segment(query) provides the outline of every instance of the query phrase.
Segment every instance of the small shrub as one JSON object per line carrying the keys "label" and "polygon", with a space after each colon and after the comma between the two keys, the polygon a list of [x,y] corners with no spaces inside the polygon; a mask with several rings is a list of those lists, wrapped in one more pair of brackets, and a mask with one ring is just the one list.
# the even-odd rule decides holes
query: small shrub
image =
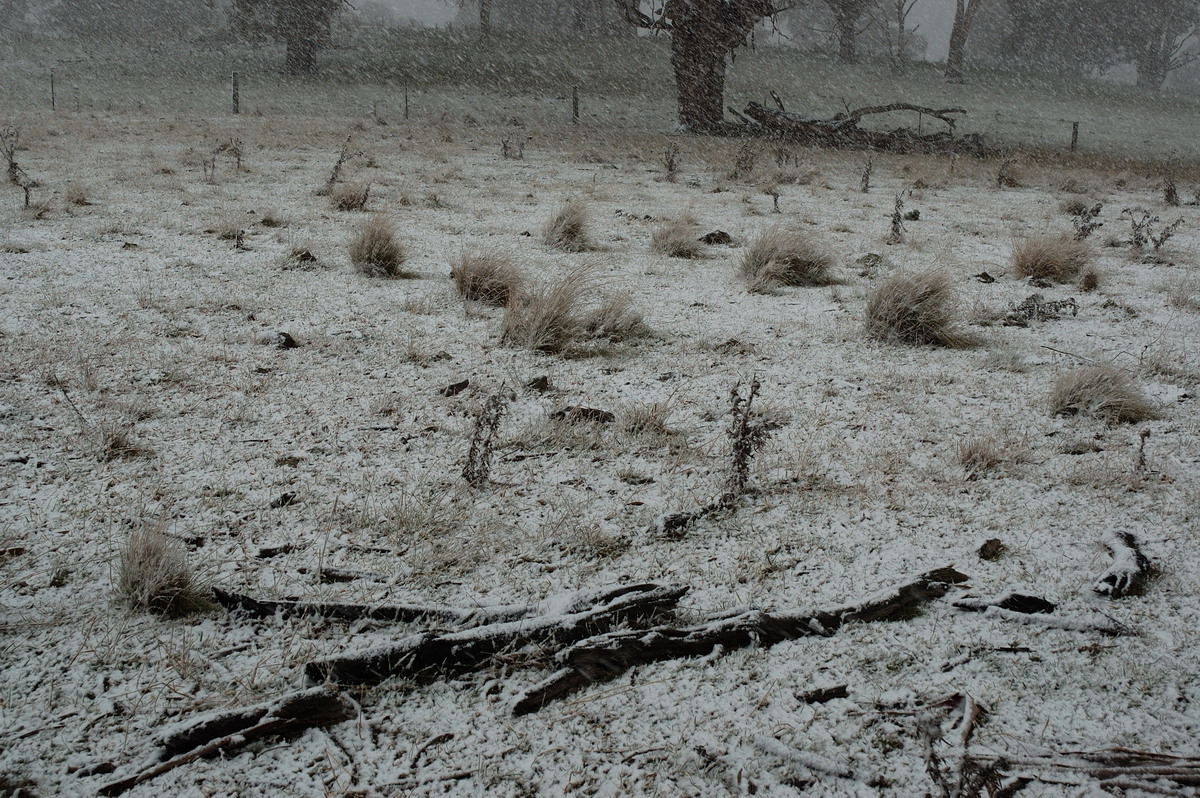
{"label": "small shrub", "polygon": [[1094,265],[1087,265],[1080,274],[1077,283],[1080,290],[1086,292],[1091,292],[1096,290],[1101,284],[1101,274]]}
{"label": "small shrub", "polygon": [[394,228],[388,220],[381,216],[373,216],[358,229],[352,237],[348,245],[350,259],[355,268],[362,274],[369,277],[405,278],[415,276],[402,268],[407,256],[403,248],[396,239]]}
{"label": "small shrub", "polygon": [[651,241],[651,249],[654,253],[671,257],[689,259],[695,259],[702,256],[703,250],[694,226],[688,219],[676,219],[667,222],[653,231]]}
{"label": "small shrub", "polygon": [[187,562],[185,552],[180,544],[170,539],[157,525],[146,525],[134,531],[120,555],[117,568],[115,591],[119,598],[134,609],[174,617],[179,617],[207,609],[211,604],[205,587],[197,578]]}
{"label": "small shrub", "polygon": [[462,253],[451,265],[451,275],[458,293],[463,299],[501,306],[508,306],[521,291],[522,277],[508,258],[494,253],[484,252]]}
{"label": "small shrub", "polygon": [[830,255],[803,235],[774,228],[764,233],[749,246],[740,265],[740,273],[750,291],[754,293],[767,293],[781,286],[812,286],[829,285],[836,282],[829,273],[833,263]]}
{"label": "small shrub", "polygon": [[331,201],[335,209],[343,211],[359,211],[364,210],[369,198],[371,183],[339,183],[331,187],[330,194]]}
{"label": "small shrub", "polygon": [[1015,273],[1022,278],[1037,278],[1060,282],[1066,282],[1076,278],[1089,265],[1091,250],[1087,244],[1070,236],[1039,235],[1018,240],[1013,249],[1013,264]]}
{"label": "small shrub", "polygon": [[969,339],[958,330],[959,322],[956,312],[955,294],[951,280],[944,272],[928,271],[913,276],[897,275],[884,280],[869,296],[865,312],[865,325],[868,336],[880,341],[920,345],[926,344],[955,347],[969,345]]}
{"label": "small shrub", "polygon": [[546,224],[542,232],[542,241],[551,248],[565,252],[583,252],[591,248],[588,231],[588,215],[586,206],[579,201],[569,200],[560,207]]}
{"label": "small shrub", "polygon": [[1053,415],[1086,415],[1102,419],[1110,423],[1134,423],[1150,419],[1156,416],[1154,406],[1126,373],[1110,365],[1096,365],[1072,369],[1060,376],[1054,384],[1050,398],[1050,405]]}

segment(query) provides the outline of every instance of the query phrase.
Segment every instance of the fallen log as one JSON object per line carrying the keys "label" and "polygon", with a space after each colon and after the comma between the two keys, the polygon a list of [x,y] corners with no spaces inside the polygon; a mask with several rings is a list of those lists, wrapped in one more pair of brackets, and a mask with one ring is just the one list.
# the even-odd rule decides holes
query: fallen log
{"label": "fallen log", "polygon": [[[754,122],[745,129],[752,134],[764,134],[801,144],[839,149],[866,149],[902,153],[952,153],[983,157],[995,155],[998,150],[987,146],[979,134],[954,135],[955,116],[967,114],[965,110],[958,108],[936,109],[905,103],[869,107],[838,114],[831,118],[813,118],[752,102],[743,111],[744,116]],[[948,130],[925,134],[906,128],[883,131],[871,130],[858,126],[865,116],[902,110],[913,111],[941,120],[948,125]]]}
{"label": "fallen log", "polygon": [[101,796],[117,796],[138,785],[192,761],[241,748],[268,737],[294,735],[308,728],[328,725],[349,719],[355,715],[355,705],[343,694],[322,686],[284,696],[274,701],[207,716],[199,721],[159,736],[160,762],[137,773],[104,786],[98,791]]}
{"label": "fallen log", "polygon": [[410,635],[394,645],[312,661],[305,666],[308,679],[346,685],[375,684],[395,675],[423,679],[441,675],[467,672],[480,668],[501,652],[518,650],[530,644],[558,648],[610,629],[622,623],[639,624],[655,621],[672,612],[678,602],[688,591],[687,586],[644,584],[616,588],[597,594],[584,594],[592,604],[584,610],[578,598],[556,612],[444,634],[428,632]]}
{"label": "fallen log", "polygon": [[1014,757],[991,754],[972,754],[968,757],[976,767],[990,767],[1001,773],[1025,781],[1078,784],[1080,776],[1098,782],[1101,788],[1139,790],[1148,793],[1174,795],[1195,793],[1184,788],[1200,787],[1200,758],[1141,751],[1120,747],[1114,747],[1096,751]]}
{"label": "fallen log", "polygon": [[1134,535],[1127,532],[1113,534],[1104,543],[1113,556],[1113,564],[1097,581],[1093,588],[1095,592],[1115,599],[1139,593],[1152,575],[1152,563],[1142,552]]}
{"label": "fallen log", "polygon": [[609,632],[575,643],[556,655],[565,668],[524,693],[513,706],[513,712],[518,715],[536,711],[550,701],[590,682],[612,678],[636,665],[669,659],[707,655],[718,649],[727,650],[755,645],[770,646],[783,641],[808,636],[830,636],[847,623],[896,620],[911,616],[923,604],[946,593],[952,585],[966,581],[966,576],[948,567],[931,571],[902,586],[854,604],[808,613],[798,612],[770,613],[755,609],[714,617],[703,623],[685,627],[658,626],[650,629]]}
{"label": "fallen log", "polygon": [[365,605],[319,602],[305,602],[289,600],[262,600],[213,587],[214,599],[229,612],[240,612],[259,617],[272,617],[278,614],[283,617],[314,616],[354,621],[365,619],[393,622],[440,621],[464,626],[518,619],[536,611],[536,607],[527,605],[509,605],[500,607],[467,609],[412,605]]}

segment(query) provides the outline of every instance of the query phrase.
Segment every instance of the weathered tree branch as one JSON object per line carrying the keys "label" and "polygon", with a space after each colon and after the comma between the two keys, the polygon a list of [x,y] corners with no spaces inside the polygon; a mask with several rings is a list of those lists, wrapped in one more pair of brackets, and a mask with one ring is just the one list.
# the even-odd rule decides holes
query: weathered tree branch
{"label": "weathered tree branch", "polygon": [[1152,574],[1152,565],[1150,560],[1143,554],[1134,535],[1127,532],[1112,534],[1105,542],[1113,558],[1113,564],[1098,580],[1093,587],[1094,592],[1115,599],[1140,592]]}

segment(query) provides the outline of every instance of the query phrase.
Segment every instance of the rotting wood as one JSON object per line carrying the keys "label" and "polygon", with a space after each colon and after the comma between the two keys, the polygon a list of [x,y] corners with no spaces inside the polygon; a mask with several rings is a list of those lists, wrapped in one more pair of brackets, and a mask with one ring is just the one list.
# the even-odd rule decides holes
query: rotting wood
{"label": "rotting wood", "polygon": [[967,576],[947,567],[928,572],[910,582],[858,603],[809,613],[801,612],[770,613],[755,609],[716,617],[700,624],[684,627],[658,626],[650,629],[609,632],[580,641],[556,655],[564,669],[525,692],[513,706],[514,714],[533,713],[550,701],[588,683],[612,678],[636,665],[669,659],[708,655],[716,649],[729,650],[753,645],[770,646],[776,643],[808,636],[830,636],[847,623],[898,620],[909,616],[930,600],[941,597],[954,585],[966,581]]}
{"label": "rotting wood", "polygon": [[593,594],[586,609],[576,604],[558,612],[443,634],[427,632],[410,635],[394,645],[312,661],[306,665],[306,674],[312,681],[325,681],[344,685],[375,684],[392,677],[428,678],[478,669],[502,652],[518,650],[530,644],[558,648],[611,629],[622,622],[636,625],[656,621],[672,610],[689,589],[681,585],[641,584],[616,588],[601,594]]}
{"label": "rotting wood", "polygon": [[259,617],[271,617],[279,614],[284,617],[311,616],[334,618],[351,621],[366,619],[393,622],[433,621],[450,623],[458,626],[518,619],[531,613],[533,608],[526,606],[515,606],[469,610],[456,608],[409,605],[365,605],[319,602],[305,602],[289,600],[262,600],[214,587],[213,591],[216,602],[230,612],[240,612]]}
{"label": "rotting wood", "polygon": [[100,796],[118,796],[136,786],[190,762],[240,748],[269,737],[294,735],[308,728],[328,725],[352,718],[356,712],[353,702],[341,693],[322,686],[282,696],[277,700],[206,717],[196,723],[163,736],[160,740],[162,761],[137,773],[104,786],[99,791]]}
{"label": "rotting wood", "polygon": [[1123,532],[1111,535],[1105,542],[1113,558],[1113,564],[1097,581],[1093,587],[1094,592],[1116,599],[1135,594],[1140,593],[1152,574],[1152,563],[1141,550],[1137,540],[1132,533]]}

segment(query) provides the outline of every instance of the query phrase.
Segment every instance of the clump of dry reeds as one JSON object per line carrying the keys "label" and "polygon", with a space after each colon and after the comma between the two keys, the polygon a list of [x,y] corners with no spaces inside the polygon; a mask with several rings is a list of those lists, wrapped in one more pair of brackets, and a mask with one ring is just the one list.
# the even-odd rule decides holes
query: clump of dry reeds
{"label": "clump of dry reeds", "polygon": [[407,258],[405,251],[397,239],[393,225],[384,217],[376,215],[367,220],[352,236],[348,248],[351,262],[360,273],[369,277],[401,278],[415,276],[410,272],[404,271],[403,266]]}
{"label": "clump of dry reeds", "polygon": [[1069,235],[1035,235],[1020,239],[1013,245],[1013,265],[1015,273],[1022,278],[1036,278],[1059,282],[1065,282],[1075,279],[1089,264],[1092,250],[1088,244]]}
{"label": "clump of dry reeds", "polygon": [[330,188],[330,198],[334,208],[343,211],[363,211],[369,199],[371,186],[369,182],[356,182],[352,183],[337,183]]}
{"label": "clump of dry reeds", "polygon": [[598,302],[594,300],[599,287],[592,269],[585,267],[573,271],[559,281],[549,284],[540,291],[526,293],[508,305],[502,325],[502,340],[510,344],[546,352],[562,352],[577,343],[602,340],[619,341],[645,334],[646,328],[641,315],[633,309],[631,299],[625,294],[603,295]]}
{"label": "clump of dry reeds", "polygon": [[582,252],[592,249],[588,229],[588,214],[586,206],[578,200],[567,200],[552,216],[542,230],[542,241],[551,248],[565,252]]}
{"label": "clump of dry reeds", "polygon": [[119,556],[114,589],[119,599],[134,609],[174,617],[178,617],[205,610],[211,606],[208,590],[189,565],[182,545],[168,537],[157,524],[147,524],[134,531]]}
{"label": "clump of dry reeds", "polygon": [[1063,374],[1055,381],[1049,400],[1050,409],[1054,415],[1086,415],[1102,419],[1110,423],[1135,423],[1154,418],[1156,414],[1155,407],[1126,372],[1106,364],[1075,368]]}
{"label": "clump of dry reeds", "polygon": [[869,337],[886,342],[921,345],[926,344],[955,347],[969,345],[970,339],[960,331],[960,322],[956,308],[954,287],[948,275],[935,269],[910,276],[896,275],[883,281],[869,296],[865,311],[865,327]]}
{"label": "clump of dry reeds", "polygon": [[740,273],[746,284],[748,290],[754,293],[768,293],[782,286],[814,286],[829,285],[836,282],[831,273],[833,259],[827,251],[802,234],[778,228],[772,228],[761,235],[749,246],[740,264]]}
{"label": "clump of dry reeds", "polygon": [[702,256],[703,250],[697,235],[695,224],[688,218],[677,218],[666,222],[653,231],[651,239],[651,251],[664,256],[688,259],[695,259]]}
{"label": "clump of dry reeds", "polygon": [[461,253],[451,265],[451,275],[457,292],[463,299],[501,306],[507,306],[521,293],[523,282],[521,274],[506,256],[493,252],[478,251]]}

